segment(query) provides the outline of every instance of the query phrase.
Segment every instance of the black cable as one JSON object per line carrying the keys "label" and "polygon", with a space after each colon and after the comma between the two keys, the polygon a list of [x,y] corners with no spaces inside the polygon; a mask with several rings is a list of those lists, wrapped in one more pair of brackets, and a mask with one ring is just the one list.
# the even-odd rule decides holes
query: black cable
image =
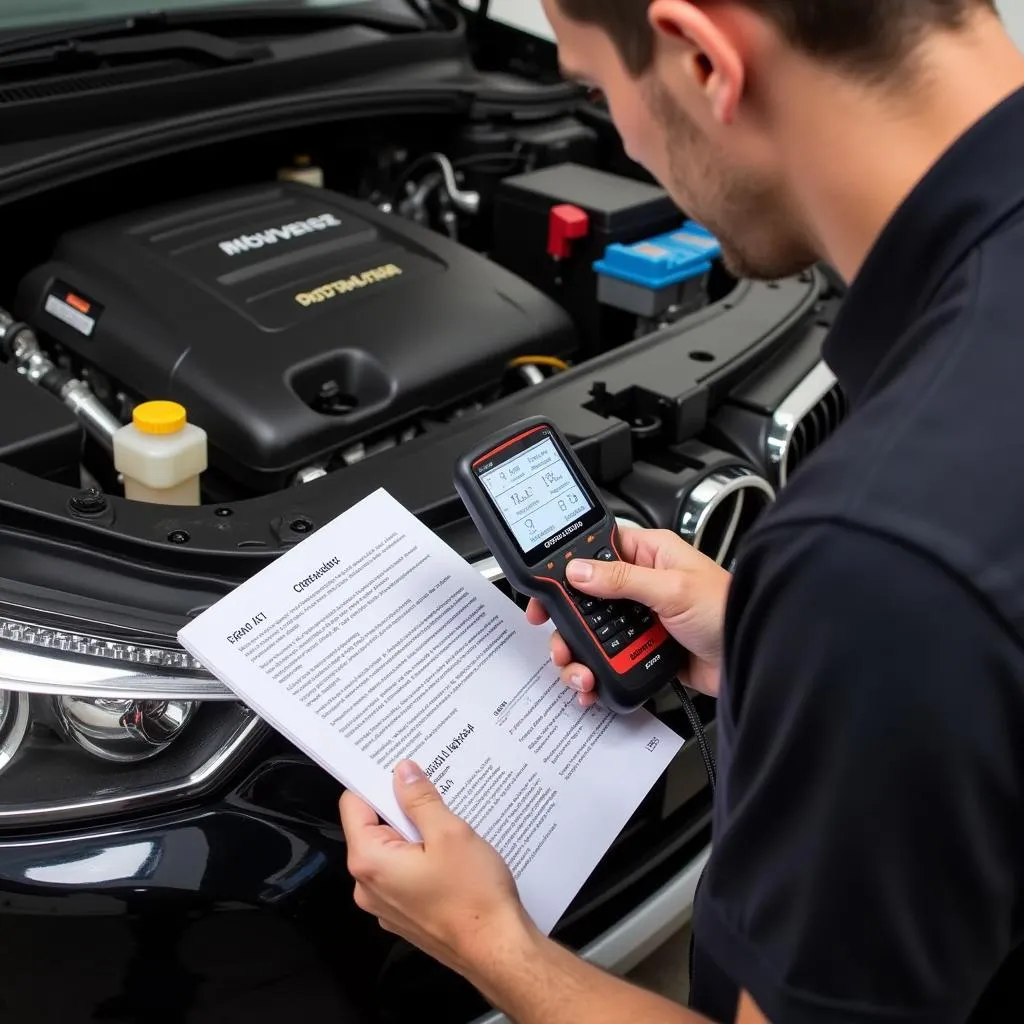
{"label": "black cable", "polygon": [[678,680],[674,680],[671,685],[686,715],[693,732],[700,751],[711,790],[715,791],[717,779],[717,768],[714,756],[705,734],[703,724],[689,694],[683,685]]}

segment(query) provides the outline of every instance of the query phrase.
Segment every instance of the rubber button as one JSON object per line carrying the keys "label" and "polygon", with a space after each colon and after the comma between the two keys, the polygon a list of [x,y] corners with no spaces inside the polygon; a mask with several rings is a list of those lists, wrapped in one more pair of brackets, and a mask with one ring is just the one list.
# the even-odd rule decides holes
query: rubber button
{"label": "rubber button", "polygon": [[615,554],[610,548],[604,547],[597,552],[595,556],[596,560],[612,561],[617,560]]}
{"label": "rubber button", "polygon": [[627,641],[624,635],[619,634],[606,641],[603,646],[606,652],[613,655],[617,653],[626,646]]}

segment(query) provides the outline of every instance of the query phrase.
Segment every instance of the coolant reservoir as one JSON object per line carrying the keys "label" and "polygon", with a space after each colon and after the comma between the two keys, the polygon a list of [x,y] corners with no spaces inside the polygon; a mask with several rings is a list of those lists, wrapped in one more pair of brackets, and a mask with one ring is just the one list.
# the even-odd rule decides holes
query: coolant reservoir
{"label": "coolant reservoir", "polygon": [[296,157],[292,165],[278,170],[278,180],[297,182],[319,188],[324,188],[324,173],[322,168],[313,164],[311,159],[307,154]]}
{"label": "coolant reservoir", "polygon": [[123,475],[125,497],[134,500],[174,505],[198,505],[200,501],[200,475],[207,467],[207,435],[203,429],[187,422],[186,409],[178,403],[167,401],[150,401],[138,405],[133,412],[133,422],[120,428],[113,437],[114,467]]}

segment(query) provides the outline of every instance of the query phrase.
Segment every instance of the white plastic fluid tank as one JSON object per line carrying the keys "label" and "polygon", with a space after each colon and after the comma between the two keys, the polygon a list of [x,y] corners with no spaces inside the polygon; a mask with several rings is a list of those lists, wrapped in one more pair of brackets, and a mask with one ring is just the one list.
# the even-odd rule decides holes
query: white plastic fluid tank
{"label": "white plastic fluid tank", "polygon": [[174,401],[149,401],[134,407],[132,423],[120,428],[113,437],[114,464],[117,471],[123,475],[125,497],[134,500],[173,505],[198,505],[200,501],[200,475],[207,467],[207,435],[203,429],[188,422],[185,408]]}

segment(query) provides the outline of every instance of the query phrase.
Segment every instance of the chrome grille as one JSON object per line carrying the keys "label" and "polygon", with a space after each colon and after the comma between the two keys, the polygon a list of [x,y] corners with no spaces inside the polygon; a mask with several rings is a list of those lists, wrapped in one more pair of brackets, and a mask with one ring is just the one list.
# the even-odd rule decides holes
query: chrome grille
{"label": "chrome grille", "polygon": [[819,363],[780,404],[770,423],[766,444],[768,462],[772,469],[776,486],[781,488],[786,484],[799,464],[828,438],[838,427],[847,414],[847,404],[834,375],[824,363]]}

